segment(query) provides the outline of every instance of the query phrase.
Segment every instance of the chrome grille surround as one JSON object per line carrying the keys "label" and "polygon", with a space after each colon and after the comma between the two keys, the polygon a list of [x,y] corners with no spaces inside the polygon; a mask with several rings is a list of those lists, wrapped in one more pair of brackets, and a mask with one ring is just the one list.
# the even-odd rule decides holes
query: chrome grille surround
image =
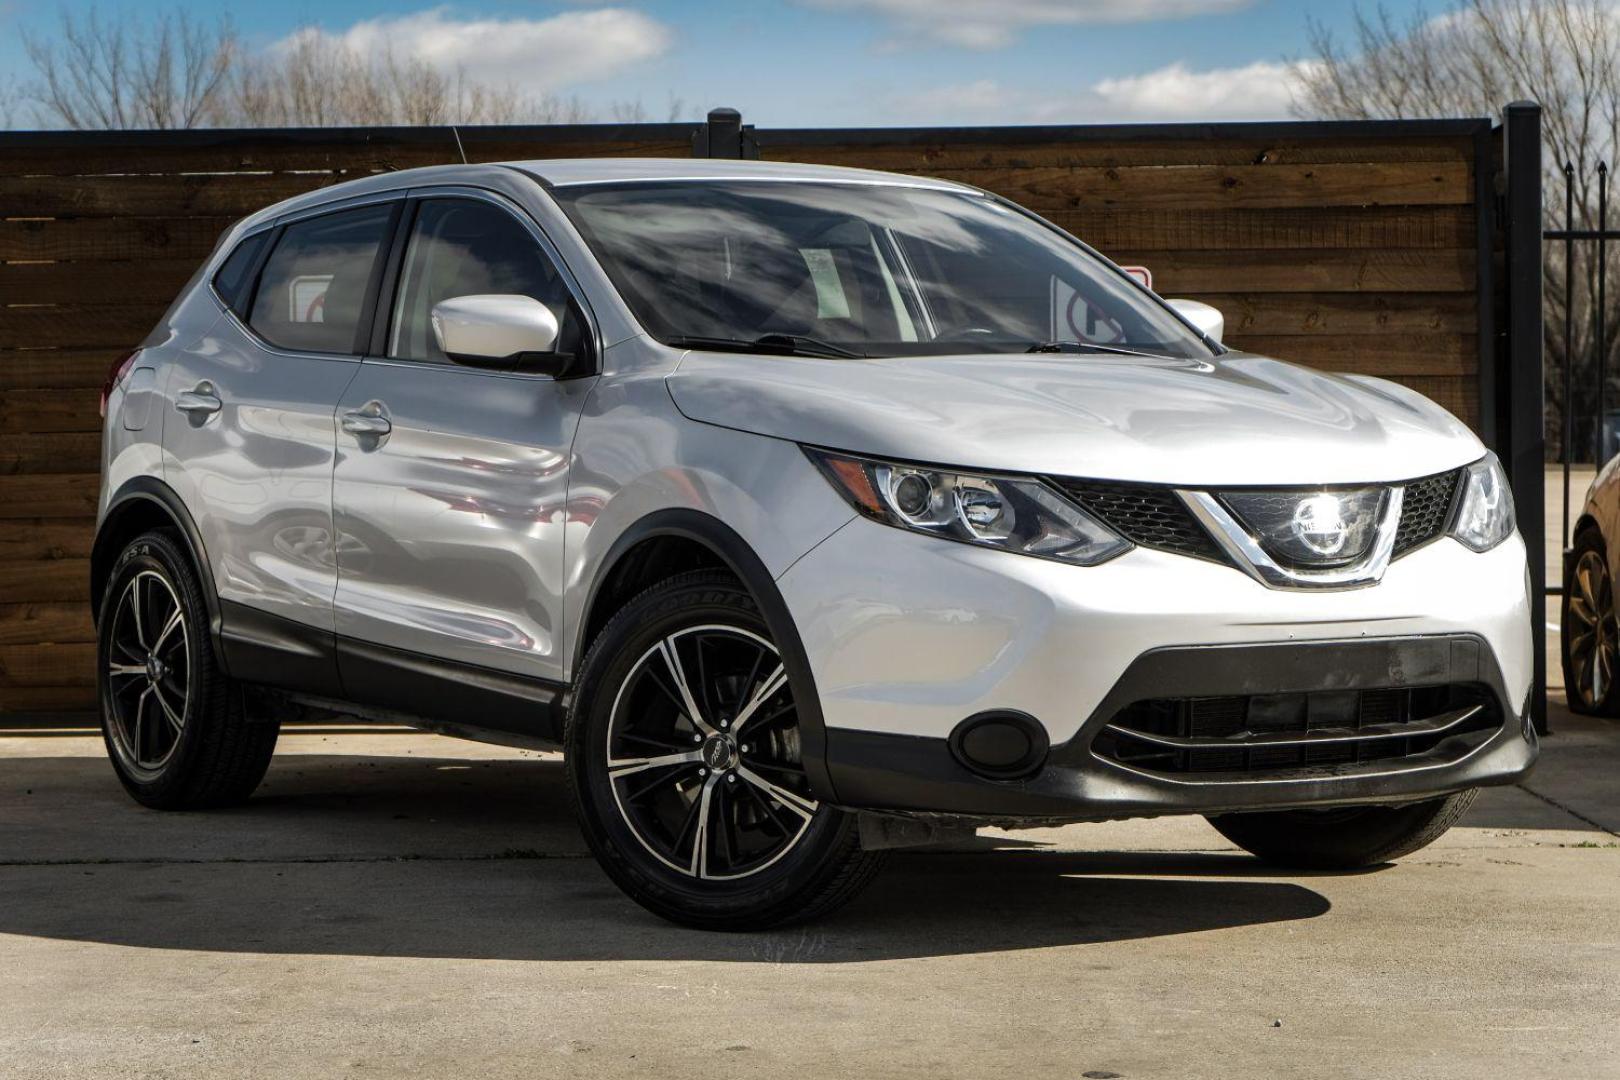
{"label": "chrome grille surround", "polygon": [[1238,520],[1212,492],[1188,490],[1177,491],[1190,510],[1227,554],[1234,564],[1267,587],[1277,589],[1318,588],[1346,588],[1370,586],[1380,581],[1391,560],[1401,517],[1404,487],[1391,485],[1387,490],[1374,539],[1364,555],[1352,563],[1315,569],[1288,566],[1273,557],[1247,527]]}

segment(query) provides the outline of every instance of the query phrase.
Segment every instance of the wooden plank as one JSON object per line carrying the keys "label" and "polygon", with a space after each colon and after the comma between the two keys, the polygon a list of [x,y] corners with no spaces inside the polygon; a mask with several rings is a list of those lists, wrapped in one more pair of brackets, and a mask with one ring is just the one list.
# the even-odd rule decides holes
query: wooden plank
{"label": "wooden plank", "polygon": [[98,707],[97,690],[94,685],[75,685],[62,687],[0,687],[0,713],[63,712],[80,712],[94,710]]}
{"label": "wooden plank", "polygon": [[1477,331],[1477,313],[1474,295],[1462,293],[1411,293],[1389,294],[1349,293],[1199,293],[1190,297],[1218,307],[1225,316],[1227,333],[1235,337],[1246,335],[1315,335],[1338,338],[1345,335],[1416,334],[1459,335]]}
{"label": "wooden plank", "polygon": [[1146,266],[1153,272],[1155,289],[1162,295],[1183,295],[1198,292],[1474,292],[1477,286],[1475,252],[1470,248],[1449,249],[1403,249],[1180,251],[1109,250],[1104,253],[1118,264]]}
{"label": "wooden plank", "polygon": [[94,642],[95,630],[88,602],[74,603],[0,603],[0,645],[32,645],[63,642]]}
{"label": "wooden plank", "polygon": [[100,431],[102,423],[99,413],[99,388],[9,390],[0,392],[0,433],[25,432],[71,432]]}
{"label": "wooden plank", "polygon": [[167,309],[168,300],[134,303],[108,303],[96,305],[36,305],[0,307],[0,349],[28,349],[44,347],[75,349],[105,348],[115,350],[131,348],[145,339]]}
{"label": "wooden plank", "polygon": [[1404,378],[1409,376],[1452,377],[1477,374],[1479,367],[1477,335],[1422,336],[1418,335],[1230,335],[1225,342],[1229,347],[1325,370]]}
{"label": "wooden plank", "polygon": [[1126,207],[1136,211],[1156,209],[1186,211],[1228,208],[1271,209],[1291,207],[1469,205],[1475,200],[1469,164],[1450,162],[1402,162],[1299,165],[1185,166],[1098,168],[1033,168],[965,171],[954,177],[1005,196],[1036,212]]}
{"label": "wooden plank", "polygon": [[100,349],[85,351],[38,350],[22,352],[0,351],[0,392],[23,389],[93,388],[99,391],[113,363],[123,350],[117,349]]}
{"label": "wooden plank", "polygon": [[109,260],[190,259],[195,264],[208,255],[223,232],[237,219],[228,217],[26,219],[0,220],[0,260]]}
{"label": "wooden plank", "polygon": [[[98,473],[64,474],[28,474],[0,476],[0,518],[58,517],[62,518],[93,517],[97,507],[100,477]],[[42,597],[13,597],[0,590],[0,598],[12,600]]]}
{"label": "wooden plank", "polygon": [[1447,409],[1470,426],[1477,429],[1478,411],[1478,377],[1466,377],[1449,379],[1417,376],[1404,376],[1396,380],[1424,395]]}
{"label": "wooden plank", "polygon": [[94,686],[96,644],[84,642],[42,644],[0,645],[0,687],[39,687]]}
{"label": "wooden plank", "polygon": [[1427,139],[1393,139],[1296,138],[1289,140],[1236,139],[1113,141],[1072,139],[990,144],[939,139],[873,144],[810,145],[779,142],[769,130],[757,132],[764,160],[836,165],[915,173],[935,173],[954,179],[958,170],[1045,167],[1121,167],[1151,165],[1242,165],[1393,161],[1470,162],[1475,154],[1471,138]]}
{"label": "wooden plank", "polygon": [[100,468],[100,432],[66,432],[62,433],[9,433],[0,444],[0,475],[15,474],[46,474],[95,472]]}
{"label": "wooden plank", "polygon": [[186,175],[149,174],[94,177],[0,176],[0,209],[6,217],[73,217],[138,216],[179,217],[191,215],[241,217],[292,196],[362,176],[369,173],[325,172],[317,173],[237,173]]}
{"label": "wooden plank", "polygon": [[79,518],[62,519],[18,517],[0,520],[0,562],[34,561],[62,559],[85,559],[91,555],[94,536],[94,520]]}
{"label": "wooden plank", "polygon": [[89,603],[89,559],[62,559],[34,562],[0,563],[0,599],[7,603],[48,602]]}
{"label": "wooden plank", "polygon": [[162,311],[201,264],[201,259],[187,258],[175,259],[148,259],[129,261],[92,260],[27,263],[0,263],[0,304],[95,304],[105,301],[120,303],[154,303]]}
{"label": "wooden plank", "polygon": [[1477,241],[1473,206],[1447,207],[1385,207],[1263,210],[1245,209],[1188,211],[1119,209],[1115,210],[1055,211],[1044,216],[1098,249],[1149,251],[1206,251],[1302,249],[1318,250],[1471,247]]}
{"label": "wooden plank", "polygon": [[[336,170],[356,174],[391,171],[429,165],[458,164],[461,160],[452,131],[447,126],[432,134],[432,141],[394,142],[385,137],[359,139],[334,133],[293,132],[283,139],[277,132],[257,132],[251,139],[214,145],[167,146],[158,141],[110,148],[87,139],[83,145],[62,147],[15,146],[0,139],[0,175],[86,175]],[[475,163],[582,157],[691,157],[691,138],[578,139],[574,141],[550,141],[519,136],[481,140],[472,129],[462,128],[468,161]]]}

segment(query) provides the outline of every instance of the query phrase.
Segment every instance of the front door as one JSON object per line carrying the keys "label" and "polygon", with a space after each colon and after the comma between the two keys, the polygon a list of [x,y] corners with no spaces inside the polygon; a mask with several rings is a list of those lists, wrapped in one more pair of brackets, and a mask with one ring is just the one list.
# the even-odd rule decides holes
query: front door
{"label": "front door", "polygon": [[[493,197],[469,194],[416,200],[378,355],[368,357],[341,400],[334,495],[339,571],[335,609],[344,684],[350,695],[367,703],[433,716],[454,707],[474,711],[474,696],[434,698],[433,681],[478,685],[477,670],[557,683],[565,675],[561,644],[565,499],[571,443],[592,379],[487,371],[455,365],[439,349],[429,319],[434,304],[451,297],[484,294],[527,294],[550,306],[562,327],[559,350],[581,352],[591,339],[581,310],[540,235],[519,210]],[[506,726],[489,717],[459,717],[474,726]]]}

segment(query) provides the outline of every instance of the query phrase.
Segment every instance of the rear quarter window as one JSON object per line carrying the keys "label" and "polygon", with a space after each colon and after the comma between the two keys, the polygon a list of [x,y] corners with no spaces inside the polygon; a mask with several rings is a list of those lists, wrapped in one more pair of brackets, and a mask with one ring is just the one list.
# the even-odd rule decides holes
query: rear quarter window
{"label": "rear quarter window", "polygon": [[246,317],[251,283],[251,275],[270,234],[266,232],[260,232],[242,240],[226,259],[214,277],[213,282],[214,289],[223,302],[240,316]]}

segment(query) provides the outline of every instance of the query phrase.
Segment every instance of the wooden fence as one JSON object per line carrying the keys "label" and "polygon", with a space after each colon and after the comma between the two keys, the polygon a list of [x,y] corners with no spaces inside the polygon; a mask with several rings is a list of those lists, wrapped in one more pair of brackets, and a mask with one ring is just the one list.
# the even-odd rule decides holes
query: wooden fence
{"label": "wooden fence", "polygon": [[0,133],[0,713],[92,708],[93,638],[87,594],[88,561],[98,481],[98,388],[112,357],[141,340],[226,227],[243,214],[290,195],[373,172],[459,160],[458,141],[471,161],[580,156],[736,156],[857,166],[948,177],[996,191],[1056,221],[1121,262],[1148,266],[1161,293],[1205,300],[1226,312],[1231,344],[1320,367],[1392,377],[1429,395],[1489,434],[1492,425],[1490,357],[1500,303],[1492,266],[1499,141],[1484,120],[1388,123],[876,130],[789,130],[683,125],[126,133]]}

